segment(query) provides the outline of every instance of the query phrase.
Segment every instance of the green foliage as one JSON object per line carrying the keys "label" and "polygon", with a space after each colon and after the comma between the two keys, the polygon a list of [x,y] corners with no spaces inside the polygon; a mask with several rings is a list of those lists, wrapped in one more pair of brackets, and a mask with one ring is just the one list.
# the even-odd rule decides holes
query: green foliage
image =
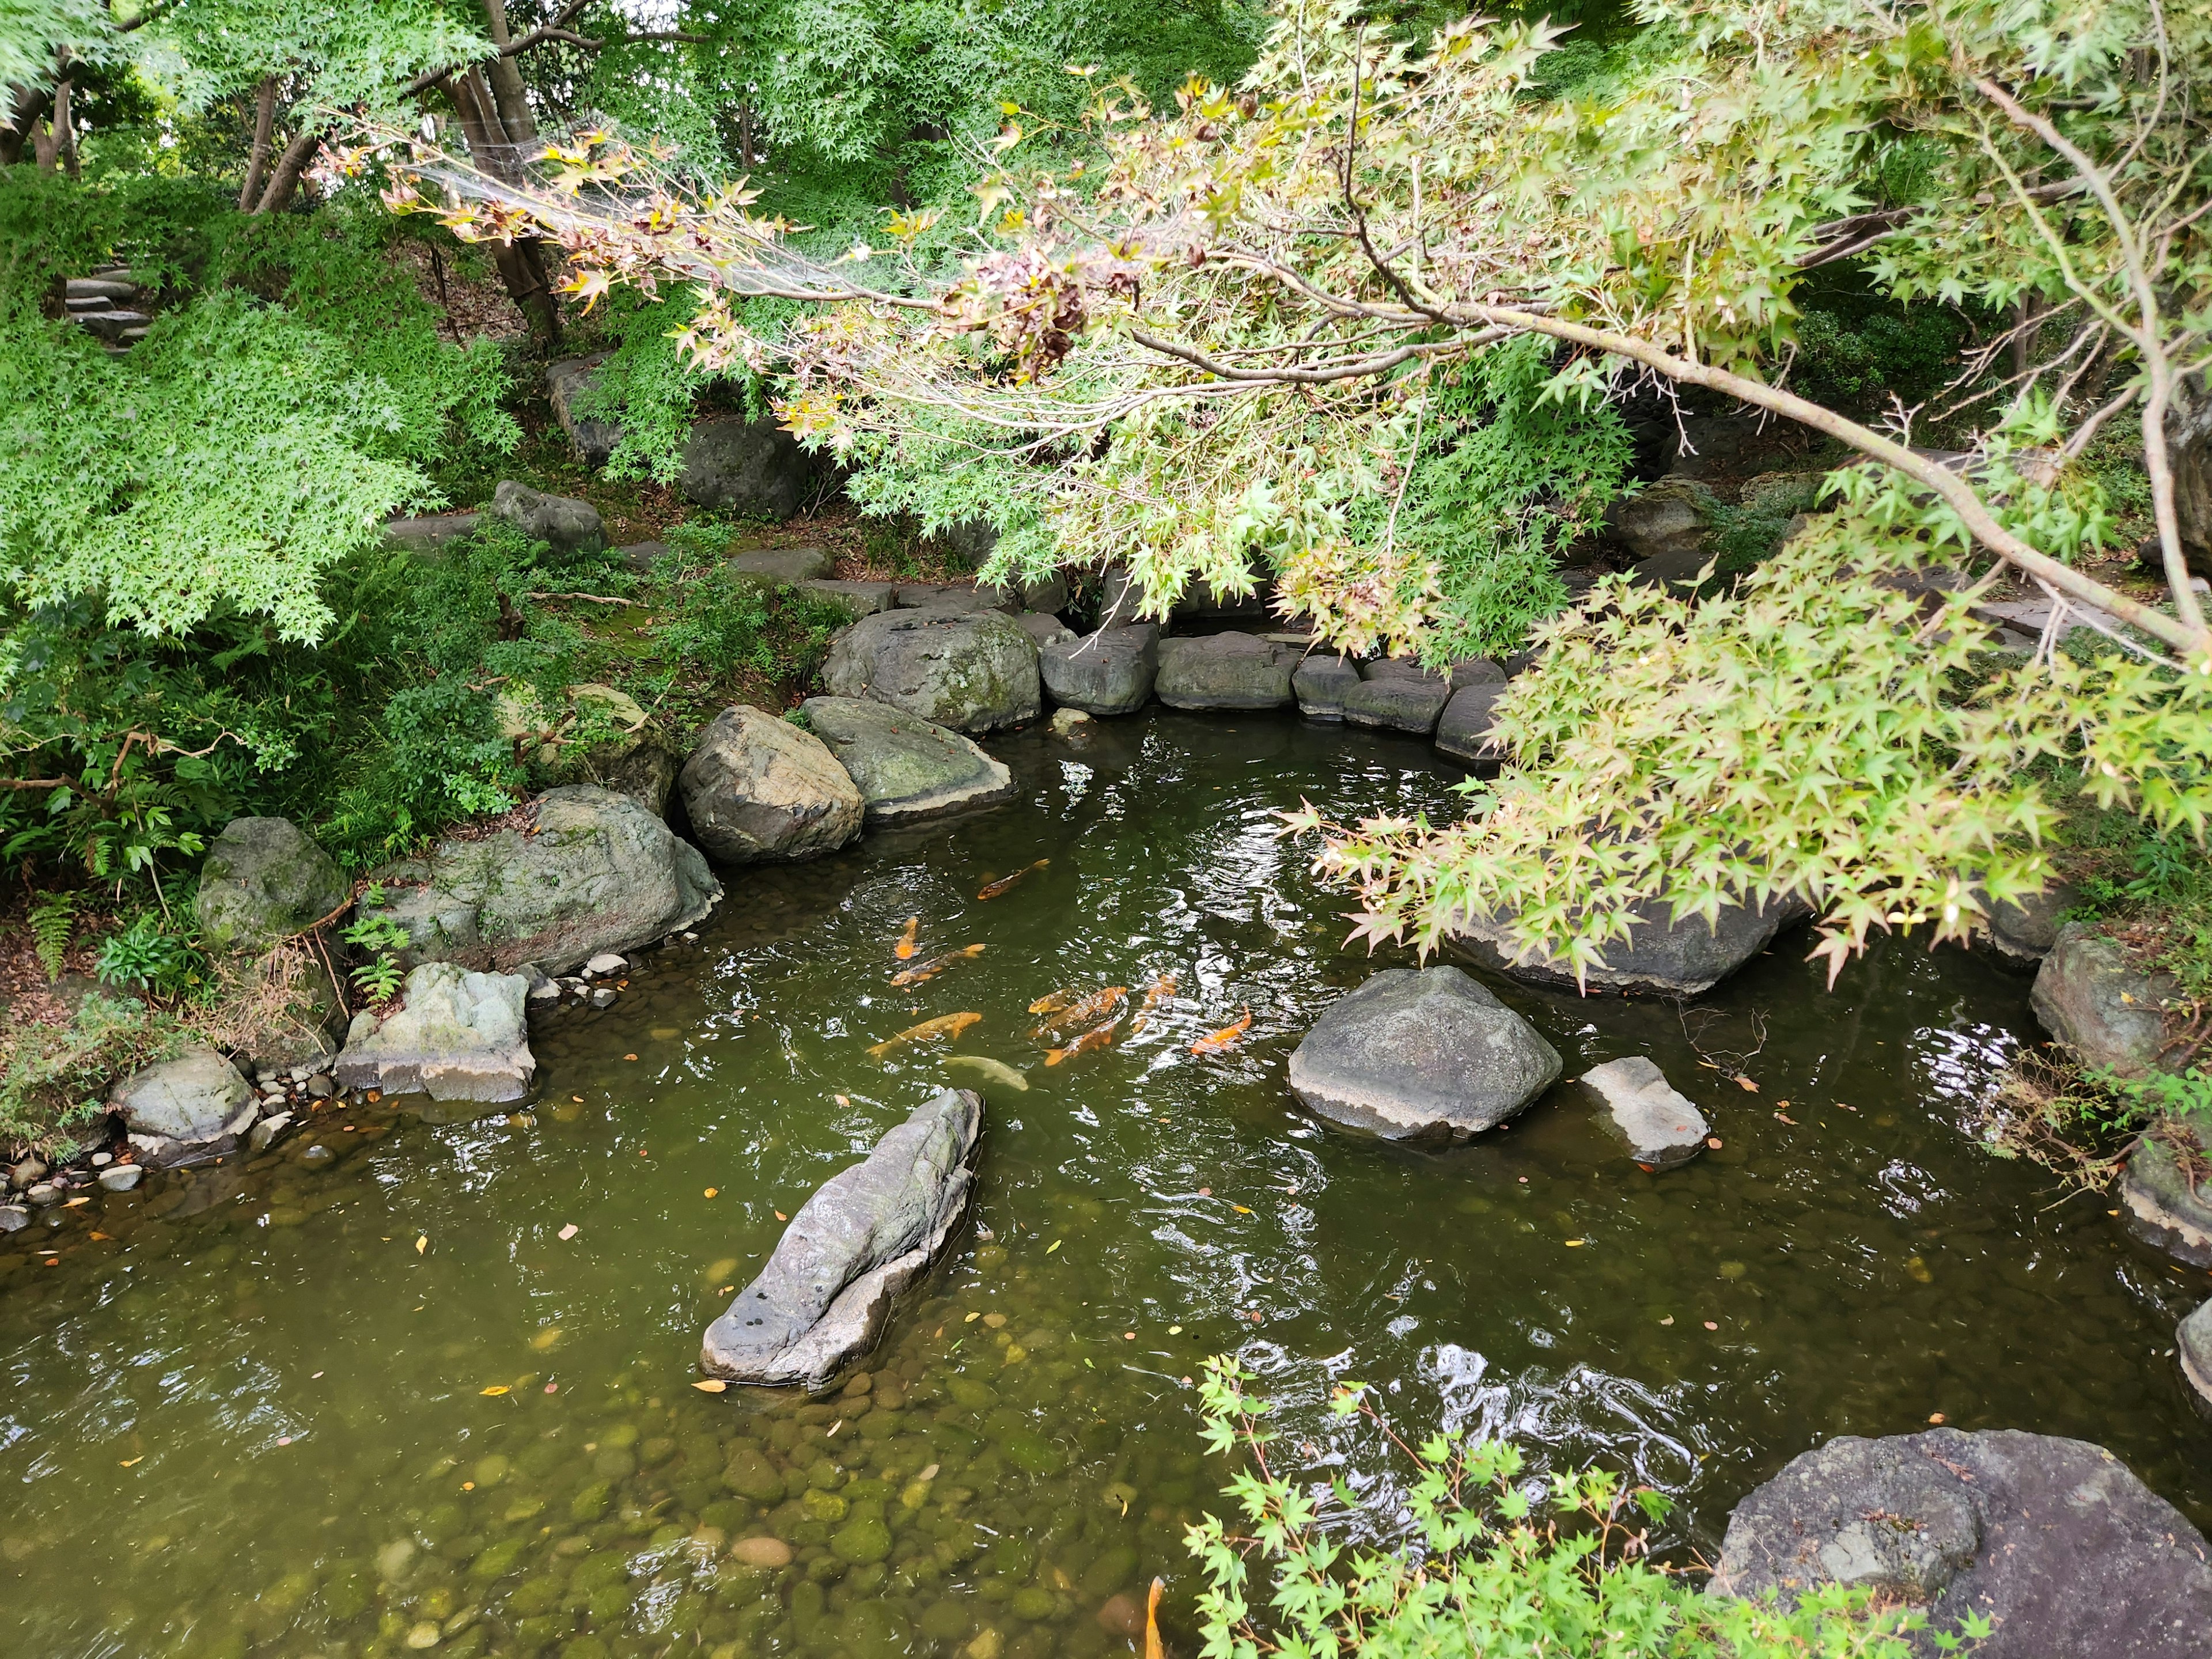
{"label": "green foliage", "polygon": [[185,1039],[175,1018],[127,1000],[94,995],[87,997],[67,1027],[35,1024],[11,1014],[0,1020],[0,1141],[14,1157],[33,1151],[48,1158],[75,1155],[70,1131],[89,1122],[104,1109],[99,1093],[116,1077],[174,1053]]}
{"label": "green foliage", "polygon": [[35,954],[50,983],[61,977],[68,947],[74,933],[81,895],[73,891],[59,891],[49,895],[30,906],[27,920],[33,933]]}
{"label": "green foliage", "polygon": [[373,1005],[390,1001],[403,982],[404,972],[393,952],[409,945],[412,938],[406,926],[391,916],[368,914],[386,904],[385,892],[380,884],[372,884],[362,891],[357,908],[360,914],[343,932],[344,940],[357,949],[373,953],[370,960],[355,968],[350,976]]}
{"label": "green foliage", "polygon": [[[1668,1513],[1664,1496],[1599,1469],[1532,1479],[1513,1445],[1443,1433],[1412,1446],[1391,1436],[1416,1473],[1402,1499],[1414,1535],[1395,1549],[1346,1548],[1324,1531],[1316,1495],[1273,1472],[1266,1461],[1270,1402],[1245,1392],[1251,1377],[1232,1358],[1208,1359],[1201,1392],[1209,1450],[1246,1454],[1225,1492],[1237,1499],[1247,1531],[1239,1536],[1211,1515],[1186,1534],[1210,1585],[1199,1600],[1206,1659],[1357,1654],[1363,1659],[1491,1659],[1491,1656],[1568,1654],[1595,1659],[1905,1659],[1905,1635],[1926,1623],[1917,1612],[1873,1610],[1869,1595],[1830,1583],[1801,1597],[1795,1607],[1705,1595],[1700,1587],[1649,1559],[1650,1530]],[[1339,1419],[1364,1416],[1384,1428],[1363,1384],[1340,1385],[1329,1404]],[[1360,1498],[1340,1480],[1334,1495],[1345,1510],[1358,1510]],[[1970,1613],[1968,1636],[1987,1635],[1987,1620]],[[1959,1641],[1947,1631],[1936,1638],[1948,1650]]]}
{"label": "green foliage", "polygon": [[161,1000],[173,1001],[193,994],[210,985],[208,964],[190,933],[176,927],[158,911],[138,912],[125,927],[106,938],[96,961],[94,972],[102,983],[143,991]]}
{"label": "green foliage", "polygon": [[1717,576],[1726,580],[1746,573],[1776,551],[1794,520],[1816,507],[1820,492],[1820,479],[1817,474],[1790,475],[1749,491],[1735,505],[1707,496],[1700,508],[1711,532],[1708,542],[1713,556]]}
{"label": "green foliage", "polygon": [[638,668],[638,684],[657,698],[688,680],[718,680],[741,674],[774,680],[805,682],[826,656],[830,637],[852,620],[844,607],[793,588],[768,586],[717,564],[703,569],[682,566],[653,573],[643,597],[661,620],[653,630],[652,658]]}

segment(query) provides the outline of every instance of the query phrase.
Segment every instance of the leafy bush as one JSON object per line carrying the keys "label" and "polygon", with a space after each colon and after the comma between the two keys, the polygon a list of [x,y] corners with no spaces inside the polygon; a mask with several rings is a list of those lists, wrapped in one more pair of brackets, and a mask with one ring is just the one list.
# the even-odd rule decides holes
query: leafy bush
{"label": "leafy bush", "polygon": [[91,1121],[102,1109],[97,1094],[112,1079],[173,1053],[185,1039],[176,1018],[126,1000],[88,996],[68,1026],[36,1024],[11,1015],[0,1023],[0,1140],[15,1158],[32,1151],[47,1158],[72,1155],[76,1149],[69,1132]]}
{"label": "leafy bush", "polygon": [[104,942],[94,970],[102,983],[141,990],[168,1001],[198,992],[208,984],[207,964],[189,932],[178,928],[155,911],[143,911]]}

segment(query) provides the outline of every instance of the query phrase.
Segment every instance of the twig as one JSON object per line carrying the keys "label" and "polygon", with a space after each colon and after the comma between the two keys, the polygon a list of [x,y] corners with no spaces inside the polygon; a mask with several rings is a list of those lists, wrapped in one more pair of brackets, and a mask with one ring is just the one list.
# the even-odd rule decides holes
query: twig
{"label": "twig", "polygon": [[629,605],[638,603],[634,599],[617,596],[607,596],[578,592],[560,592],[532,591],[525,593],[525,599],[539,601],[574,600],[615,605]]}

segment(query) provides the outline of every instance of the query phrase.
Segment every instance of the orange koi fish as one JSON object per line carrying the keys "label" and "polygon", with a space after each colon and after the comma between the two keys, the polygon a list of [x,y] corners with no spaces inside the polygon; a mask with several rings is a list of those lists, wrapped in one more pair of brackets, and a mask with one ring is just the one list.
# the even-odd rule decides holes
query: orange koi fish
{"label": "orange koi fish", "polygon": [[1238,1021],[1202,1037],[1190,1046],[1190,1053],[1199,1055],[1207,1055],[1224,1052],[1235,1047],[1251,1025],[1252,1015],[1248,1006]]}
{"label": "orange koi fish", "polygon": [[1178,977],[1172,974],[1161,974],[1147,990],[1130,1029],[1130,1035],[1135,1036],[1141,1032],[1149,1022],[1149,1015],[1158,1005],[1174,994],[1178,983]]}
{"label": "orange koi fish", "polygon": [[1050,862],[1049,858],[1040,858],[1029,866],[1011,874],[989,883],[978,891],[976,897],[978,901],[988,901],[1003,894],[1030,873],[1046,867]]}
{"label": "orange koi fish", "polygon": [[982,1016],[979,1012],[963,1012],[937,1018],[900,1032],[868,1049],[871,1057],[880,1059],[891,1050],[910,1042],[922,1042],[939,1037],[956,1038],[969,1027],[979,1022]]}
{"label": "orange koi fish", "polygon": [[1126,1001],[1127,988],[1109,986],[1054,1012],[1031,1033],[1037,1040],[1048,1040],[1065,1031],[1076,1029],[1115,1011]]}
{"label": "orange koi fish", "polygon": [[917,915],[908,919],[902,934],[895,945],[895,957],[902,962],[910,959],[916,953],[919,919]]}
{"label": "orange koi fish", "polygon": [[972,958],[982,953],[986,947],[979,943],[945,953],[917,966],[902,970],[892,976],[890,982],[894,987],[902,987],[926,982],[960,961]]}
{"label": "orange koi fish", "polygon": [[1048,1066],[1054,1066],[1072,1057],[1110,1045],[1121,1018],[1117,1014],[1115,1018],[1081,1034],[1063,1048],[1052,1048],[1048,1054],[1043,1063]]}
{"label": "orange koi fish", "polygon": [[1157,1615],[1164,1589],[1164,1581],[1157,1577],[1152,1582],[1147,1597],[1144,1651],[1144,1659],[1165,1659],[1164,1648],[1158,1628]]}
{"label": "orange koi fish", "polygon": [[1039,998],[1029,1005],[1028,1012],[1033,1014],[1056,1012],[1069,1006],[1079,994],[1072,988],[1060,990]]}

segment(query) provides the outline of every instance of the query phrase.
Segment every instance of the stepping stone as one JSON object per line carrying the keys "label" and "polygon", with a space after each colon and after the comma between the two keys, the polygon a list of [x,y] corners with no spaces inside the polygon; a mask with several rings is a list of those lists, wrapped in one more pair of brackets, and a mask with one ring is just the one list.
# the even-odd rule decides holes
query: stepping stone
{"label": "stepping stone", "polygon": [[855,619],[891,609],[897,589],[896,583],[864,580],[842,580],[814,579],[799,582],[799,588],[842,607]]}
{"label": "stepping stone", "polygon": [[434,558],[446,543],[475,532],[479,522],[479,514],[468,512],[395,519],[386,522],[384,528],[388,544],[416,553],[418,557]]}
{"label": "stepping stone", "polygon": [[754,578],[772,585],[794,585],[828,579],[835,567],[825,549],[806,546],[759,550],[737,554],[727,560],[726,568],[733,574]]}
{"label": "stepping stone", "polygon": [[1143,623],[1108,627],[1085,637],[1059,640],[1045,645],[1040,652],[1040,673],[1045,691],[1055,703],[1097,716],[1118,716],[1140,709],[1152,697],[1158,669],[1159,635],[1157,624]]}
{"label": "stepping stone", "polygon": [[1711,1128],[1692,1103],[1670,1086],[1658,1066],[1646,1056],[1618,1059],[1592,1068],[1581,1081],[1605,1109],[1607,1126],[1626,1144],[1632,1159],[1649,1169],[1668,1169],[1688,1162],[1703,1152]]}
{"label": "stepping stone", "polygon": [[1300,712],[1307,717],[1325,721],[1342,721],[1346,701],[1352,690],[1363,684],[1357,665],[1342,654],[1325,655],[1316,653],[1304,657],[1292,673],[1291,685]]}
{"label": "stepping stone", "polygon": [[1496,683],[1477,682],[1454,692],[1440,715],[1436,731],[1436,748],[1442,753],[1474,766],[1494,766],[1504,758],[1504,751],[1487,737],[1493,720],[1495,708],[1508,687],[1502,679]]}

